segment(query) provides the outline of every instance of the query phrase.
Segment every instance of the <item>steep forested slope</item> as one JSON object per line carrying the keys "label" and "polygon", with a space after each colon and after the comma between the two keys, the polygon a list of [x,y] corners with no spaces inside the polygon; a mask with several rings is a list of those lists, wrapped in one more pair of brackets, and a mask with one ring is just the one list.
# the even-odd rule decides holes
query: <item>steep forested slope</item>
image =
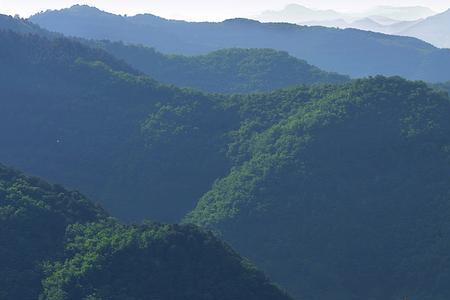
{"label": "steep forested slope", "polygon": [[[203,56],[196,56],[166,55],[148,47],[133,45],[127,45],[121,42],[116,42],[88,40],[78,38],[76,40],[90,47],[103,49],[117,58],[122,60],[136,69],[163,83],[175,85],[179,87],[187,87],[194,88],[209,92],[216,92],[227,93],[268,91],[299,84],[338,83],[350,80],[347,76],[325,72],[303,61],[290,56],[286,53],[267,49],[229,49],[217,51]],[[0,15],[0,29],[23,33],[32,33],[51,38],[61,38],[60,34],[52,33],[26,20]]]}
{"label": "steep forested slope", "polygon": [[[0,159],[31,172],[77,188],[106,204],[114,214],[127,219],[150,217],[160,220],[177,220],[201,198],[197,207],[186,220],[218,231],[234,246],[298,296],[310,299],[395,299],[405,294],[420,299],[449,299],[449,194],[450,104],[446,94],[432,91],[424,83],[381,77],[359,80],[340,86],[329,85],[293,88],[262,94],[215,96],[160,85],[103,51],[63,38],[46,39],[38,36],[0,32],[0,86],[2,93],[0,100]],[[178,268],[168,270],[149,245],[155,244],[169,254],[172,231],[190,232],[190,227],[127,227],[103,222],[99,225],[71,226],[68,232],[64,262],[48,265],[49,278],[44,282],[47,297],[107,298],[125,293],[139,299],[137,292],[164,281],[165,276]],[[154,265],[161,277],[150,282],[135,278],[116,278],[118,285],[108,286],[100,279],[111,271],[132,263],[125,259],[130,252],[141,258],[144,266]],[[200,244],[215,245],[213,237],[199,233]],[[208,255],[189,270],[189,274],[210,263]],[[137,283],[134,290],[117,290],[120,285],[131,282]],[[230,279],[230,284],[217,290],[233,292],[237,283]],[[173,247],[184,249],[182,237]],[[77,278],[92,285],[76,286]],[[192,291],[180,291],[179,297],[187,297]],[[210,285],[202,286],[207,300]],[[146,278],[153,278],[145,268],[141,273]],[[250,287],[251,272],[243,286]],[[228,266],[237,260],[223,258]],[[182,272],[176,284],[187,279]],[[192,261],[194,256],[186,256],[180,261]],[[166,259],[179,261],[176,253]],[[159,297],[173,297],[162,291]],[[7,204],[1,213],[10,211]]]}
{"label": "steep forested slope", "polygon": [[[2,139],[0,158],[6,163],[31,173],[77,189],[102,203],[117,216],[129,219],[140,219],[148,217],[162,221],[177,221],[195,205],[197,199],[226,168],[226,162],[216,149],[221,136],[207,139],[202,137],[206,133],[228,125],[233,120],[220,118],[209,108],[217,105],[215,99],[195,92],[162,86],[147,77],[140,76],[132,69],[101,50],[94,50],[79,43],[63,38],[49,40],[33,35],[24,36],[10,32],[0,32],[0,87],[3,93],[0,102],[0,135]],[[199,110],[212,111],[206,118],[208,125],[204,126],[194,118],[187,128],[177,127],[178,147],[151,147],[151,137],[146,137],[141,128],[150,114],[172,107],[183,106],[183,102]],[[173,116],[188,114],[179,110]],[[196,147],[195,151],[188,151],[192,145]],[[197,176],[191,176],[193,168]]]}
{"label": "steep forested slope", "polygon": [[69,259],[62,264],[56,264],[51,275],[44,282],[46,299],[59,300],[63,294],[65,299],[107,299],[111,300],[134,299],[172,299],[176,300],[193,299],[205,300],[209,299],[230,300],[287,300],[291,299],[273,285],[247,261],[243,260],[227,246],[211,234],[203,232],[192,226],[164,225],[153,224],[129,227],[114,223],[110,224],[93,224],[88,226],[78,225],[72,226],[68,229],[66,248],[69,253]]}
{"label": "steep forested slope", "polygon": [[65,35],[96,39],[105,39],[130,43],[147,45],[165,53],[188,54],[203,54],[226,48],[268,48],[285,51],[322,69],[356,77],[371,75],[398,75],[410,79],[418,79],[436,82],[450,80],[450,50],[442,50],[415,38],[395,36],[351,29],[342,30],[332,28],[300,26],[289,24],[262,23],[245,19],[228,20],[220,23],[196,23],[168,20],[147,14],[128,17],[110,14],[88,6],[75,6],[71,8],[58,11],[49,11],[30,17],[31,21],[49,30],[64,33]]}
{"label": "steep forested slope", "polygon": [[60,34],[53,33],[41,28],[37,25],[27,20],[16,17],[12,17],[7,15],[0,14],[0,29],[5,30],[9,30],[22,33],[32,33],[41,35],[46,36],[56,36]]}
{"label": "steep forested slope", "polygon": [[402,79],[380,77],[356,82],[321,94],[322,99],[306,102],[286,117],[258,133],[248,136],[245,129],[238,130],[235,137],[238,142],[237,161],[241,162],[224,178],[215,183],[211,191],[205,194],[187,220],[216,230],[244,255],[249,257],[276,280],[288,288],[293,295],[310,299],[396,299],[407,294],[413,299],[447,299],[450,295],[448,283],[450,271],[450,236],[448,216],[450,212],[450,102],[447,95],[432,90],[422,83],[407,82]]}
{"label": "steep forested slope", "polygon": [[303,61],[290,56],[286,53],[268,49],[228,49],[216,51],[202,56],[196,56],[166,55],[158,52],[152,48],[101,41],[94,44],[126,62],[155,79],[161,82],[183,87],[191,87],[210,92],[231,93],[240,93],[268,91],[295,85],[305,84],[309,85],[321,83],[340,83],[350,80],[345,76],[325,72]]}
{"label": "steep forested slope", "polygon": [[180,300],[184,299],[261,300],[289,300],[290,298],[269,282],[266,277],[217,238],[192,226],[164,225],[150,223],[140,226],[124,226],[109,218],[103,210],[93,205],[77,192],[68,191],[61,187],[49,184],[37,178],[31,178],[0,165],[0,299],[110,299],[169,299]]}
{"label": "steep forested slope", "polygon": [[0,299],[36,299],[41,289],[41,282],[43,275],[42,263],[47,260],[52,260],[61,257],[63,250],[63,242],[66,228],[69,224],[91,222],[107,217],[104,211],[90,203],[80,193],[68,191],[59,186],[49,184],[39,179],[27,177],[18,172],[0,165]]}

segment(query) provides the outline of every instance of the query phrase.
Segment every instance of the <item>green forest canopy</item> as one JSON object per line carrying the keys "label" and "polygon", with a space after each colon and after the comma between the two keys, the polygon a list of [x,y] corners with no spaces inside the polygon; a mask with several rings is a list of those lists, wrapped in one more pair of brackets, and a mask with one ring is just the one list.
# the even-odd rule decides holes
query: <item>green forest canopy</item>
{"label": "green forest canopy", "polygon": [[[127,45],[121,42],[116,42],[79,39],[75,39],[89,47],[105,50],[118,59],[122,60],[137,70],[163,83],[175,85],[179,87],[187,87],[199,89],[208,92],[235,93],[239,92],[243,93],[267,91],[300,84],[341,83],[349,80],[348,76],[325,72],[313,66],[302,60],[290,56],[285,52],[276,51],[268,49],[225,49],[201,56],[166,55],[148,47],[135,45]],[[50,32],[24,19],[0,15],[0,30],[10,30],[20,33],[35,34],[52,39],[61,39],[61,34]]]}
{"label": "green forest canopy", "polygon": [[196,56],[168,55],[158,52],[152,48],[134,45],[126,45],[120,42],[99,41],[95,42],[89,41],[88,45],[100,47],[118,58],[122,59],[138,70],[161,82],[178,86],[196,88],[207,92],[230,93],[264,92],[296,85],[304,84],[308,85],[324,83],[341,83],[349,81],[349,77],[333,73],[329,73],[311,65],[304,61],[291,56],[286,52],[277,51],[269,49],[240,49],[236,48],[219,50],[206,55]]}
{"label": "green forest canopy", "polygon": [[216,230],[241,253],[250,258],[295,296],[311,299],[395,299],[408,294],[414,299],[446,299],[450,294],[447,283],[450,266],[448,259],[450,234],[447,217],[450,212],[449,185],[450,177],[450,104],[448,96],[430,89],[424,83],[408,82],[401,78],[378,78],[359,80],[329,92],[322,99],[308,102],[298,107],[296,112],[249,138],[238,138],[247,141],[237,154],[245,159],[231,170],[227,176],[217,181],[211,190],[202,197],[197,207],[185,220]]}
{"label": "green forest canopy", "polygon": [[[447,299],[450,292],[448,288],[448,199],[449,99],[446,93],[434,91],[421,82],[412,82],[399,78],[378,77],[358,80],[342,85],[301,86],[262,94],[224,96],[206,94],[162,85],[142,75],[103,51],[63,38],[51,40],[1,31],[0,62],[4,67],[0,83],[2,90],[0,129],[4,144],[0,153],[7,162],[48,178],[53,178],[95,196],[123,218],[136,219],[149,216],[159,220],[178,220],[201,200],[185,221],[218,230],[227,241],[295,295],[316,299],[354,299],[369,298],[395,299],[404,294],[421,299]],[[72,280],[71,276],[54,275],[47,283],[48,293],[72,293],[72,286],[61,284],[60,280]],[[75,260],[54,267],[62,275],[77,265]],[[102,288],[101,283],[78,292],[92,295]],[[91,255],[104,254],[85,250]]]}
{"label": "green forest canopy", "polygon": [[165,299],[182,300],[186,299],[257,300],[290,300],[288,296],[269,282],[267,278],[225,244],[212,235],[193,226],[167,225],[152,223],[131,226],[123,225],[112,219],[99,207],[93,205],[79,193],[66,190],[60,186],[48,184],[40,179],[25,176],[18,172],[0,165],[0,298],[5,299],[39,299],[58,300],[101,299],[106,300],[121,299]]}
{"label": "green forest canopy", "polygon": [[[192,119],[191,127],[176,128],[181,140],[178,148],[151,147],[151,138],[144,135],[141,126],[151,114],[163,111],[166,106],[190,109],[187,105],[206,111],[212,111],[212,106],[221,105],[216,100],[220,96],[209,96],[193,91],[164,86],[136,72],[127,65],[101,50],[89,48],[77,42],[64,38],[48,39],[32,35],[27,36],[14,33],[0,31],[0,62],[3,70],[0,74],[0,86],[2,90],[2,99],[0,103],[0,131],[3,141],[0,154],[5,163],[76,189],[99,201],[115,214],[125,219],[141,219],[150,217],[156,220],[176,222],[193,207],[197,199],[223,171],[227,163],[215,148],[220,144],[214,142],[222,137],[207,140],[203,136],[223,126],[222,123],[203,125]],[[205,159],[224,167],[211,169]],[[206,144],[194,153],[190,150],[201,142]],[[188,170],[196,166],[196,177],[191,176]],[[209,120],[219,119],[217,115],[209,114]],[[198,132],[195,127],[205,128],[208,132]],[[176,114],[189,115],[180,110]],[[197,131],[198,136],[187,135]],[[195,163],[203,159],[203,165]],[[186,144],[182,145],[183,134]],[[204,155],[212,150],[211,156]],[[216,114],[224,112],[217,109]]]}
{"label": "green forest canopy", "polygon": [[91,222],[106,218],[106,213],[100,208],[95,206],[78,193],[66,190],[60,186],[50,184],[37,178],[27,177],[18,172],[0,165],[0,299],[36,299],[41,289],[41,281],[44,275],[42,265],[45,261],[58,259],[63,254],[63,243],[66,227],[70,224]]}

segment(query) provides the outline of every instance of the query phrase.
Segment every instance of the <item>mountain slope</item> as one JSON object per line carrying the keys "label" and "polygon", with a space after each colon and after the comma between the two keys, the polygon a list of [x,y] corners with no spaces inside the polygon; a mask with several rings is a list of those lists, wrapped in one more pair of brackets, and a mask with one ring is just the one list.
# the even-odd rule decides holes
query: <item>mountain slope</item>
{"label": "mountain slope", "polygon": [[[160,220],[177,220],[193,207],[202,194],[201,202],[187,220],[220,231],[229,242],[297,296],[312,299],[395,299],[405,294],[422,299],[448,299],[448,246],[449,182],[450,104],[446,95],[432,91],[423,83],[380,77],[357,81],[341,86],[298,87],[262,94],[215,96],[160,85],[104,52],[64,38],[50,40],[37,36],[0,32],[1,97],[0,102],[0,157],[11,164],[80,189],[105,203],[115,213],[126,219],[150,217]],[[54,299],[66,295],[74,299],[129,294],[136,298],[148,287],[169,281],[159,278],[148,282],[141,278],[154,278],[151,266],[163,266],[160,275],[178,273],[182,279],[157,296],[166,297],[165,291],[179,291],[182,299],[191,294],[177,289],[188,276],[177,271],[186,262],[202,256],[178,256],[177,247],[186,255],[182,237],[173,248],[162,240],[178,235],[176,227],[159,227],[130,227],[105,223],[91,226],[70,226],[67,238],[65,260],[48,266],[49,278],[45,282],[45,293]],[[202,275],[196,278],[215,278],[209,274],[224,274],[219,268],[198,274],[198,266],[215,266],[207,257],[185,272]],[[118,285],[107,285],[101,279],[117,268],[124,269],[126,278],[116,278]],[[239,265],[240,259],[225,251],[227,265]],[[225,286],[219,283],[219,291],[235,292],[236,280]],[[137,278],[130,275],[140,261],[144,267]],[[241,269],[246,287],[254,274]],[[210,238],[200,234],[199,242],[192,245],[209,244]],[[161,246],[163,254],[154,256],[153,244]],[[129,252],[143,260],[128,262]],[[264,290],[267,281],[262,280],[257,290]],[[181,229],[181,236],[190,235],[190,229]],[[93,284],[77,286],[76,279]],[[181,262],[172,269],[167,261]],[[211,292],[199,289],[205,298]],[[91,250],[84,242],[96,245]]]}
{"label": "mountain slope", "polygon": [[450,211],[450,163],[448,150],[450,143],[450,102],[447,96],[432,91],[425,84],[408,82],[398,78],[379,78],[360,80],[343,87],[328,90],[320,100],[305,102],[293,113],[268,128],[240,141],[241,163],[235,166],[226,177],[216,182],[211,191],[205,194],[187,220],[216,230],[241,253],[250,258],[273,278],[282,284],[295,296],[310,299],[395,299],[407,295],[414,299],[446,299],[450,294],[446,279],[450,273],[448,215]]}
{"label": "mountain slope", "polygon": [[2,299],[40,299],[39,294],[43,294],[43,299],[131,299],[142,300],[151,298],[168,299],[216,299],[231,300],[246,299],[289,300],[290,298],[269,282],[267,278],[225,244],[211,234],[190,226],[148,224],[141,226],[124,226],[107,217],[103,210],[93,205],[77,192],[71,192],[36,178],[31,178],[0,165],[0,280],[0,295]]}
{"label": "mountain slope", "polygon": [[63,251],[62,245],[66,228],[69,224],[90,222],[106,218],[106,213],[86,200],[83,196],[76,192],[68,191],[59,186],[49,184],[39,179],[25,176],[18,172],[0,165],[0,299],[36,299],[41,289],[41,280],[43,276],[43,270],[41,265],[44,261],[56,259],[62,255]]}
{"label": "mountain slope", "polygon": [[[163,83],[172,84],[182,87],[189,87],[211,92],[233,93],[240,92],[253,92],[268,91],[293,85],[325,83],[335,83],[349,81],[348,77],[332,73],[328,73],[308,64],[304,61],[289,56],[288,54],[267,49],[233,49],[217,51],[207,55],[194,57],[166,55],[158,52],[153,49],[135,45],[128,45],[116,42],[75,39],[79,42],[93,48],[99,48],[126,62],[136,69]],[[0,15],[0,30],[10,30],[20,33],[31,33],[54,39],[62,38],[59,34],[52,33],[37,26],[27,21]]]}
{"label": "mountain slope", "polygon": [[409,28],[423,20],[424,19],[420,19],[411,21],[400,21],[388,19],[378,16],[372,16],[359,19],[349,22],[342,19],[332,20],[304,22],[299,25],[316,26],[335,27],[343,29],[351,28],[356,29],[376,32],[394,35],[399,34]]}
{"label": "mountain slope", "polygon": [[[207,140],[201,136],[218,128],[227,128],[231,123],[214,122],[219,112],[212,111],[206,118],[210,122],[207,127],[193,119],[193,127],[177,128],[178,147],[174,148],[154,147],[151,143],[153,137],[147,136],[142,127],[153,113],[164,112],[169,107],[179,107],[187,109],[188,105],[208,111],[219,103],[216,99],[196,92],[163,86],[143,76],[105,52],[64,38],[48,40],[37,36],[24,36],[10,32],[0,32],[0,85],[2,92],[0,103],[0,134],[2,141],[0,156],[5,163],[42,177],[78,190],[101,203],[116,216],[130,220],[149,218],[160,221],[175,222],[195,206],[197,200],[210,186],[216,177],[221,176],[228,165],[223,155],[215,151],[222,136]],[[195,167],[197,176],[191,176],[190,170]],[[180,109],[175,115],[188,113]]]}
{"label": "mountain slope", "polygon": [[226,48],[270,48],[287,52],[324,70],[357,77],[380,74],[387,75],[398,75],[411,79],[420,79],[428,81],[447,81],[450,77],[450,51],[438,49],[417,39],[406,37],[391,36],[375,33],[349,29],[345,30],[317,27],[310,27],[287,24],[261,23],[255,21],[243,19],[228,20],[220,23],[195,23],[167,20],[150,15],[140,15],[132,17],[124,17],[106,13],[96,9],[84,6],[76,6],[62,11],[51,11],[32,16],[29,20],[47,29],[78,37],[119,41],[150,46],[165,53],[188,54],[203,54]]}
{"label": "mountain slope", "polygon": [[41,28],[37,25],[30,22],[24,19],[16,18],[14,18],[10,16],[0,14],[0,28],[3,30],[9,30],[25,34],[27,33],[40,34],[38,35],[48,36],[53,35],[49,32]]}
{"label": "mountain slope", "polygon": [[46,299],[59,300],[63,294],[65,299],[72,300],[94,298],[99,299],[180,299],[261,300],[289,300],[290,298],[273,285],[250,264],[211,234],[203,232],[192,226],[164,225],[153,224],[130,227],[114,223],[71,226],[68,230],[66,248],[72,255],[62,264],[56,264],[52,274],[44,281]]}
{"label": "mountain slope", "polygon": [[340,83],[350,80],[345,76],[325,72],[300,60],[290,56],[286,53],[267,49],[229,49],[216,51],[206,55],[193,57],[174,55],[164,55],[151,48],[101,41],[103,42],[94,42],[97,46],[128,63],[132,66],[161,82],[183,87],[195,88],[210,92],[231,93],[243,93],[268,91],[290,86],[302,84],[335,83]]}
{"label": "mountain slope", "polygon": [[368,17],[363,19],[357,20],[348,25],[347,28],[353,28],[372,31],[379,32],[387,34],[397,34],[416,24],[422,20],[406,21],[400,21],[389,24],[381,24],[376,22],[372,17]]}
{"label": "mountain slope", "polygon": [[442,13],[432,16],[405,30],[401,32],[402,35],[413,36],[421,39],[443,48],[450,48],[450,9]]}

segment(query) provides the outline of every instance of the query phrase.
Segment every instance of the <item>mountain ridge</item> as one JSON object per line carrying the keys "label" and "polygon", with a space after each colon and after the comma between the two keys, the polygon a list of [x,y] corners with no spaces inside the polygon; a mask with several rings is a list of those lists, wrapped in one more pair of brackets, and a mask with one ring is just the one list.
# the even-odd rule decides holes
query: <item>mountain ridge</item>
{"label": "mountain ridge", "polygon": [[206,92],[223,93],[238,93],[261,92],[303,84],[307,85],[325,83],[342,83],[351,79],[347,76],[325,72],[303,61],[288,55],[288,53],[269,49],[238,49],[240,48],[218,50],[205,55],[195,56],[168,55],[158,52],[152,48],[134,45],[128,45],[118,42],[97,41],[92,43],[94,47],[100,47],[115,56],[125,61],[135,68],[163,83],[172,84],[181,87],[196,88]]}
{"label": "mountain ridge", "polygon": [[[264,23],[241,19],[217,23],[192,23],[180,21],[157,20],[150,25],[139,27],[131,21],[132,17],[113,17],[118,22],[101,22],[95,17],[85,20],[83,16],[70,16],[70,9],[55,12],[49,12],[31,17],[30,20],[52,31],[58,31],[70,36],[116,41],[121,40],[127,43],[147,45],[165,53],[192,55],[204,54],[224,48],[272,48],[276,50],[285,51],[324,70],[359,77],[381,74],[386,76],[397,75],[416,80],[417,79],[435,82],[448,80],[450,76],[446,66],[450,64],[450,52],[436,48],[429,44],[414,38],[393,36],[350,29],[342,30],[319,27],[309,27],[286,24]],[[378,59],[383,59],[383,64],[375,63]]]}
{"label": "mountain ridge", "polygon": [[[406,294],[415,299],[435,299],[450,292],[439,276],[447,276],[450,270],[450,263],[441,264],[443,256],[447,257],[449,232],[446,217],[450,209],[448,180],[450,167],[448,152],[450,123],[447,117],[450,112],[450,101],[447,94],[433,91],[422,82],[409,82],[399,78],[377,77],[355,81],[324,93],[318,99],[301,103],[288,116],[252,135],[246,136],[245,127],[237,132],[236,158],[239,162],[202,197],[197,207],[185,220],[218,231],[223,238],[287,288],[294,297],[313,299],[360,299],[369,298],[394,300]],[[299,100],[305,97],[299,92]]]}
{"label": "mountain ridge", "polygon": [[441,47],[450,48],[450,30],[448,29],[450,25],[450,8],[444,12],[427,18],[401,32],[402,35],[407,35],[417,37]]}
{"label": "mountain ridge", "polygon": [[[223,49],[201,56],[166,55],[148,47],[133,45],[129,45],[119,42],[100,41],[77,38],[72,39],[92,48],[105,51],[133,67],[135,71],[122,65],[122,70],[131,73],[141,72],[163,83],[176,85],[181,87],[196,88],[206,92],[243,93],[267,91],[292,85],[304,84],[337,83],[349,80],[346,76],[322,71],[304,61],[290,56],[286,53],[267,49]],[[0,15],[0,29],[11,29],[16,32],[28,32],[28,24],[25,20],[15,19]],[[51,39],[63,38],[62,35],[50,32],[37,27],[32,33]],[[230,22],[239,23],[239,19]],[[114,68],[119,68],[116,61]]]}
{"label": "mountain ridge", "polygon": [[50,184],[38,178],[26,176],[19,172],[0,165],[0,250],[2,254],[0,258],[0,296],[4,299],[59,299],[75,300],[80,298],[125,299],[148,299],[149,295],[163,299],[217,299],[228,300],[245,299],[290,300],[291,298],[273,284],[249,262],[243,259],[227,245],[211,234],[194,226],[166,225],[148,222],[141,225],[124,225],[111,218],[99,207],[95,206],[78,192],[66,190],[60,186]]}

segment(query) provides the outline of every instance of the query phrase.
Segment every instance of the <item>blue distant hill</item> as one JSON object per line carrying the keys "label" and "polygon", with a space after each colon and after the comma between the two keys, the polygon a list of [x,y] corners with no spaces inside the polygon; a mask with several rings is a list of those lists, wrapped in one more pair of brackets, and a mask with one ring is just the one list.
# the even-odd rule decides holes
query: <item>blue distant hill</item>
{"label": "blue distant hill", "polygon": [[29,20],[51,31],[59,32],[66,35],[94,39],[105,39],[149,46],[166,53],[194,55],[206,53],[225,48],[269,48],[286,51],[293,56],[303,59],[325,70],[357,77],[380,74],[385,75],[398,75],[410,79],[418,79],[433,82],[450,80],[450,50],[439,49],[427,43],[415,38],[388,35],[352,29],[345,30],[330,28],[301,26],[283,23],[265,23],[244,19],[233,19],[218,23],[203,22],[197,23],[169,20],[148,14],[144,14],[130,17],[111,14],[92,7],[76,5],[70,8],[57,11],[48,11],[32,16]]}

